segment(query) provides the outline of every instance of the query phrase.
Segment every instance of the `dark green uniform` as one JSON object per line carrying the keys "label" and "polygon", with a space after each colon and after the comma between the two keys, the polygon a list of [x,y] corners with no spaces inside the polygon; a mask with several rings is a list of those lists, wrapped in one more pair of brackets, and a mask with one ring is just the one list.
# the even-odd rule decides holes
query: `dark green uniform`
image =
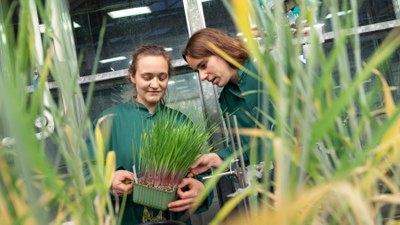
{"label": "dark green uniform", "polygon": [[[262,83],[259,79],[253,77],[241,70],[239,70],[239,80],[237,85],[230,82],[224,87],[220,95],[219,100],[220,106],[225,119],[225,113],[228,112],[230,116],[231,127],[234,127],[233,119],[233,115],[236,115],[239,129],[242,128],[257,128],[257,126],[253,119],[254,118],[261,122],[262,122],[262,115],[259,111],[261,108],[263,94],[261,91],[263,90]],[[230,146],[225,149],[215,152],[223,159],[232,154],[232,147]],[[258,75],[257,70],[254,65],[250,60],[246,60],[243,66],[248,70]],[[243,148],[247,147],[250,142],[250,137],[246,136],[241,136],[240,139]],[[258,162],[262,161],[262,145],[258,142]],[[245,151],[244,156],[245,164],[249,165],[249,151]],[[249,91],[253,91],[254,93],[247,94],[243,96],[242,94]],[[245,113],[250,113],[251,117]]]}
{"label": "dark green uniform", "polygon": [[[150,114],[147,108],[143,105],[133,100],[126,103],[114,106],[104,111],[94,122],[95,125],[98,119],[107,115],[113,115],[105,121],[111,121],[111,126],[110,137],[108,146],[108,150],[114,150],[116,153],[116,166],[117,170],[127,170],[132,172],[132,167],[135,163],[133,158],[137,158],[140,144],[140,137],[143,130],[149,126],[151,127],[155,122],[157,113],[161,113],[165,112],[165,106],[161,104],[155,111],[154,114]],[[128,225],[139,224],[143,222],[142,219],[144,210],[143,206],[132,202],[133,195],[129,195],[125,208],[122,225]],[[165,210],[162,215],[167,219],[180,220],[183,213],[173,213]],[[147,207],[150,214],[154,217],[158,216],[159,210]],[[208,207],[212,200],[212,196],[209,196],[208,200],[200,211],[202,211]],[[181,116],[186,118],[185,115],[180,113]],[[190,224],[190,219],[185,223]],[[136,149],[135,153],[132,149]]]}

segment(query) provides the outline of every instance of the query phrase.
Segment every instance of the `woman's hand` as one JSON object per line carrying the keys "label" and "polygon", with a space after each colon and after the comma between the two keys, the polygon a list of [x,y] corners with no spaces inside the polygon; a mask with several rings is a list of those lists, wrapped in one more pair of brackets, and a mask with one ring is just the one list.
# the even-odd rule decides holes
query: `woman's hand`
{"label": "woman's hand", "polygon": [[192,177],[196,175],[200,174],[206,171],[211,168],[215,168],[220,166],[221,164],[222,166],[223,160],[215,153],[209,153],[200,157],[197,162],[190,167],[190,172],[188,175],[188,177]]}
{"label": "woman's hand", "polygon": [[118,196],[124,196],[122,195],[126,192],[129,194],[131,194],[133,190],[133,183],[134,175],[132,172],[125,170],[118,170],[114,172],[113,176],[113,180],[111,185],[111,189],[112,193]]}
{"label": "woman's hand", "polygon": [[[192,205],[198,196],[204,188],[204,184],[199,181],[193,178],[184,178],[180,184],[178,186],[177,194],[180,198],[180,199],[169,203],[168,206],[169,210],[174,212],[178,212],[186,210],[191,208]],[[188,190],[184,192],[180,189],[184,187],[187,186],[189,190]]]}

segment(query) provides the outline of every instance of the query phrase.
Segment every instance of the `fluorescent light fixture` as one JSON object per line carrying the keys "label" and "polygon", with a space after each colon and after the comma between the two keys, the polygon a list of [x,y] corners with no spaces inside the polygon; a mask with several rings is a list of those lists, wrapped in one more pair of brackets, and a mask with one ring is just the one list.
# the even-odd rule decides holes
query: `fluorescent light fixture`
{"label": "fluorescent light fixture", "polygon": [[175,82],[174,80],[170,80],[169,82],[168,80],[168,85],[172,85],[176,83]]}
{"label": "fluorescent light fixture", "polygon": [[[46,28],[45,24],[39,24],[39,29],[40,33],[45,33]],[[73,23],[73,28],[80,28],[81,27],[78,23],[74,22]]]}
{"label": "fluorescent light fixture", "polygon": [[207,2],[212,0],[202,0],[202,2]]}
{"label": "fluorescent light fixture", "polygon": [[78,23],[74,22],[73,23],[73,27],[76,28],[80,28],[81,27]]}
{"label": "fluorescent light fixture", "polygon": [[163,49],[168,52],[173,51],[173,48],[169,47],[167,47]]}
{"label": "fluorescent light fixture", "polygon": [[107,13],[110,17],[114,19],[117,18],[132,16],[137,15],[151,13],[151,11],[149,7],[147,6],[143,6],[145,7],[140,7],[125,9],[113,11]]}
{"label": "fluorescent light fixture", "polygon": [[104,64],[112,62],[117,61],[125,60],[127,58],[124,56],[119,56],[117,57],[116,57],[105,59],[98,61],[102,64]]}
{"label": "fluorescent light fixture", "polygon": [[[342,16],[348,14],[349,14],[353,11],[351,10],[347,10],[349,11],[341,11],[337,13],[338,16]],[[332,18],[332,14],[328,14],[325,18],[325,19],[329,19]]]}

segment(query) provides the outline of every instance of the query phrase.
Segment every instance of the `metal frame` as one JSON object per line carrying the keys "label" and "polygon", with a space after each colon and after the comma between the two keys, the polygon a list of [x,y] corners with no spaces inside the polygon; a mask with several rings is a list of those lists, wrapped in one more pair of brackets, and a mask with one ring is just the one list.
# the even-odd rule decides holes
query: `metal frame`
{"label": "metal frame", "polygon": [[[218,100],[218,91],[216,87],[209,82],[205,81],[200,81],[201,99],[203,104],[205,117],[207,120],[208,126],[212,126],[216,124],[220,124],[220,130],[223,130],[223,122]],[[205,27],[205,22],[203,10],[201,0],[183,0],[184,8],[188,27],[189,35],[190,36],[196,31],[200,29]],[[217,143],[224,138],[224,134],[219,133],[213,136],[212,141],[213,143]],[[221,145],[216,148],[222,148],[226,147],[225,145]]]}
{"label": "metal frame", "polygon": [[[372,32],[382,31],[390,29],[397,27],[400,27],[400,19],[395,19],[397,20],[394,20],[378,23],[362,26],[355,28],[351,29],[348,31],[348,35],[357,34],[363,34],[367,33]],[[334,38],[335,33],[333,32],[325,32],[327,33],[323,33],[322,36],[324,40],[330,40]]]}
{"label": "metal frame", "polygon": [[[355,34],[353,33],[363,34],[371,32],[382,31],[398,27],[400,27],[400,18],[398,19],[384,22],[362,26],[359,27],[350,31],[349,34]],[[110,72],[102,73],[86,76],[81,76],[78,80],[79,84],[84,84],[89,83],[93,80],[96,82],[122,78],[123,77],[128,75],[127,68],[123,70],[119,70]],[[185,6],[185,13],[192,14],[187,18],[192,22],[188,23],[188,26],[194,26],[188,32],[192,32],[203,27],[199,26],[196,30],[196,24],[201,22],[194,22],[192,21],[197,21],[197,16],[193,14],[193,9],[186,10],[186,7],[192,7],[191,5]],[[182,59],[177,60],[173,60],[172,65],[174,68],[186,66],[188,64]],[[334,32],[327,32],[322,34],[323,40],[330,40],[334,38]],[[208,87],[204,86],[204,92],[208,93],[216,91]],[[49,82],[49,88],[52,89],[58,88],[54,82]],[[28,91],[32,91],[33,87],[28,85]],[[190,1],[197,1],[195,0],[184,0],[184,3]],[[395,0],[393,1],[400,2],[400,0]],[[400,3],[396,3],[396,4],[400,4]],[[193,25],[189,25],[190,23]]]}
{"label": "metal frame", "polygon": [[[218,91],[216,87],[210,83],[206,81],[200,81],[201,96],[201,100],[203,104],[204,115],[207,120],[207,126],[212,126],[216,124],[220,124],[220,131],[224,130],[222,116],[219,105],[218,98]],[[201,0],[183,0],[186,19],[188,27],[189,35],[190,36],[196,31],[200,29],[205,27],[205,22],[203,10]],[[228,195],[235,191],[234,185],[231,180],[224,177],[217,183],[216,189],[220,206],[222,206],[228,199]],[[213,135],[211,142],[213,143],[217,143],[225,137],[225,135],[221,133]],[[223,148],[227,146],[221,143],[217,148]]]}

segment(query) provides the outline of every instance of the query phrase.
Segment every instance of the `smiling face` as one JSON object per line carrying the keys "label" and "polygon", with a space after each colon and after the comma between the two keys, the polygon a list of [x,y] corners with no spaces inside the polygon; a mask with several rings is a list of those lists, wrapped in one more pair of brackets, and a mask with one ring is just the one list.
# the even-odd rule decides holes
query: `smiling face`
{"label": "smiling face", "polygon": [[238,77],[237,69],[232,68],[228,63],[219,56],[211,55],[211,56],[199,58],[193,58],[189,56],[185,57],[189,66],[193,69],[198,71],[200,78],[202,81],[206,80],[220,87],[224,87],[227,83],[231,82],[237,84],[239,76]]}
{"label": "smiling face", "polygon": [[153,113],[155,109],[161,100],[164,95],[168,85],[169,71],[169,65],[166,59],[162,56],[149,56],[145,55],[138,58],[136,66],[136,73],[130,76],[131,82],[135,84],[136,90],[136,100],[144,105],[148,108],[150,113]]}

